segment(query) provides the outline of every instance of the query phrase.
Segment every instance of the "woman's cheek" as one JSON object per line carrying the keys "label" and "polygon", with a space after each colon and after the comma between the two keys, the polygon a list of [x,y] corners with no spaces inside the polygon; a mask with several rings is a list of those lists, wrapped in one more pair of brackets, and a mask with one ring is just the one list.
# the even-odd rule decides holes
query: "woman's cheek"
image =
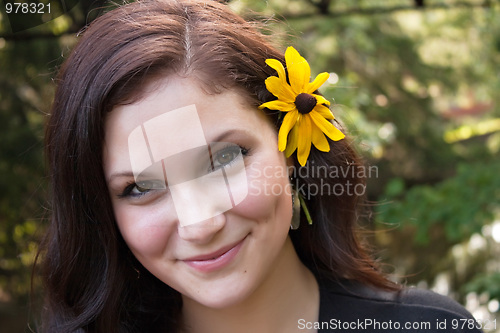
{"label": "woman's cheek", "polygon": [[291,211],[291,202],[292,188],[286,176],[286,171],[280,172],[275,170],[272,172],[264,167],[258,168],[255,166],[251,166],[247,169],[248,193],[246,197],[240,204],[235,207],[240,214],[255,219],[266,218],[277,213],[277,210],[283,209],[286,211]]}
{"label": "woman's cheek", "polygon": [[161,256],[172,232],[172,224],[165,219],[166,214],[161,211],[138,206],[130,209],[119,211],[115,213],[119,229],[125,241],[132,252],[137,256]]}

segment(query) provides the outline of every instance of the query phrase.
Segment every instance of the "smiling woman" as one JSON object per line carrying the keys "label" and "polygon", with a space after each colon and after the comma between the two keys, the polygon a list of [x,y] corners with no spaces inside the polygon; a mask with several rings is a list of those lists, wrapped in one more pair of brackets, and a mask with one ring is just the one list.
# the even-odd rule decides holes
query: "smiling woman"
{"label": "smiling woman", "polygon": [[57,90],[46,132],[46,148],[52,187],[52,217],[42,250],[45,296],[41,332],[305,332],[325,332],[338,329],[330,325],[371,320],[403,323],[472,318],[462,307],[452,301],[428,292],[408,291],[388,281],[358,241],[356,222],[362,194],[343,192],[325,193],[317,189],[364,186],[363,175],[342,171],[342,177],[320,177],[311,168],[351,169],[362,166],[351,143],[336,123],[325,98],[316,91],[329,76],[321,74],[310,83],[310,66],[293,47],[279,53],[254,27],[213,0],[147,0],[125,5],[104,14],[88,27],[59,73]]}

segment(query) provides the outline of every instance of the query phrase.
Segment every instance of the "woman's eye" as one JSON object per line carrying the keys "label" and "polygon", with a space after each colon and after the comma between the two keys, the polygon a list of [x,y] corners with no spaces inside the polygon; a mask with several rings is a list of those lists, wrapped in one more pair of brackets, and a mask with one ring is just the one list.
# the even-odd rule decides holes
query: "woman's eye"
{"label": "woman's eye", "polygon": [[235,159],[237,155],[237,153],[233,151],[224,151],[216,156],[216,162],[221,165],[225,165],[229,163]]}
{"label": "woman's eye", "polygon": [[166,189],[166,185],[165,185],[164,181],[158,180],[150,180],[146,181],[137,181],[136,183],[130,184],[124,189],[123,193],[118,196],[123,197],[128,197],[126,196],[135,197],[139,197],[148,193],[153,190],[162,190]]}
{"label": "woman's eye", "polygon": [[244,149],[237,145],[233,145],[222,149],[215,154],[213,158],[214,169],[218,169],[218,168],[226,166],[232,163],[237,158],[239,154],[244,154]]}
{"label": "woman's eye", "polygon": [[147,192],[151,189],[149,187],[145,186],[145,184],[140,185],[140,183],[137,183],[132,189],[130,193],[133,194],[142,194]]}

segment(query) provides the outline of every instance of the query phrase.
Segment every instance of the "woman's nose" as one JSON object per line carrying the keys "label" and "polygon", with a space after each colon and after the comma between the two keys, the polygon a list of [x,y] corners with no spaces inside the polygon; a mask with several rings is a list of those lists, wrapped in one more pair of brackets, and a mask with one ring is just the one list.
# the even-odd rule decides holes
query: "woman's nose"
{"label": "woman's nose", "polygon": [[179,222],[178,227],[178,232],[181,239],[199,244],[204,244],[209,243],[218,232],[224,227],[226,223],[226,218],[224,213],[220,214],[200,222],[183,226]]}

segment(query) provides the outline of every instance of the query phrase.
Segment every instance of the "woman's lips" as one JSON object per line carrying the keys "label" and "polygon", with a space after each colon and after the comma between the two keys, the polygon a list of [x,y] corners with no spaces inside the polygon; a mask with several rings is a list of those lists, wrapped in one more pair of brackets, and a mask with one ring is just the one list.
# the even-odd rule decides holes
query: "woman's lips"
{"label": "woman's lips", "polygon": [[244,239],[235,244],[230,245],[210,254],[202,255],[189,258],[183,260],[187,265],[201,272],[206,273],[214,271],[223,267],[231,262],[234,257],[236,256],[243,244],[246,237]]}

